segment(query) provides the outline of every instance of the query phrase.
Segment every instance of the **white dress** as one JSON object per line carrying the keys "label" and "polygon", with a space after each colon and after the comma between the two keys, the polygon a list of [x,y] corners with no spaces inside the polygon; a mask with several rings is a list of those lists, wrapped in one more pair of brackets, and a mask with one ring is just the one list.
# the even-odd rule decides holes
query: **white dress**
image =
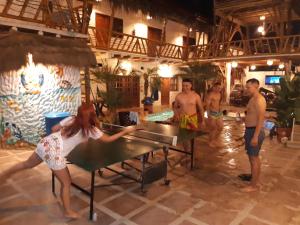
{"label": "white dress", "polygon": [[[98,128],[94,127],[93,132],[90,132],[88,136],[84,137],[81,130],[76,134],[68,138],[62,137],[60,130],[59,132],[53,133],[46,137],[42,139],[38,144],[35,152],[37,153],[42,160],[46,162],[49,168],[53,170],[60,170],[66,168],[66,161],[65,157],[79,144],[88,140],[88,138],[97,139],[101,138],[103,134]],[[68,117],[60,122],[61,127],[67,126],[73,122],[74,117]]]}

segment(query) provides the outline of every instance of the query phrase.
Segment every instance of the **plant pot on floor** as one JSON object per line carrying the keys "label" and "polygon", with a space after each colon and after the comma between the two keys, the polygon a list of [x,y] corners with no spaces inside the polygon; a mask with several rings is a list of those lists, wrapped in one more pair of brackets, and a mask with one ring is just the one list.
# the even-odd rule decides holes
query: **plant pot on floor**
{"label": "plant pot on floor", "polygon": [[281,142],[281,139],[284,137],[288,137],[290,140],[292,129],[293,128],[277,128],[277,138],[278,142],[282,143]]}
{"label": "plant pot on floor", "polygon": [[148,111],[148,113],[151,113],[149,114],[153,113],[153,104],[149,105],[148,104],[144,104],[144,111]]}
{"label": "plant pot on floor", "polygon": [[153,99],[150,97],[145,97],[145,98],[142,102],[144,106],[144,111],[148,111],[148,113],[153,113]]}

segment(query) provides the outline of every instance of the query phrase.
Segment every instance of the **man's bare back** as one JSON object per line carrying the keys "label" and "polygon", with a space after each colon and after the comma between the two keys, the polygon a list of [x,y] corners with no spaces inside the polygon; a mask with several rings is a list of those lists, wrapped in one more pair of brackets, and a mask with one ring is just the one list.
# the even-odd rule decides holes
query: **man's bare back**
{"label": "man's bare back", "polygon": [[180,115],[193,115],[197,113],[197,104],[199,100],[200,102],[200,96],[196,93],[193,91],[192,91],[188,93],[181,93],[176,96],[176,101],[175,99],[178,109],[179,107],[179,111]]}

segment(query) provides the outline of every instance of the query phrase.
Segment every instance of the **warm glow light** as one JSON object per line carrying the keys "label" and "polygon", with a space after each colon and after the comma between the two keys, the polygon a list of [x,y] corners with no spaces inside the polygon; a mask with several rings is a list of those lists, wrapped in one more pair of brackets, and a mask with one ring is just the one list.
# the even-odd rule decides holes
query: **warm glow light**
{"label": "warm glow light", "polygon": [[191,29],[190,27],[189,32],[192,32],[192,28]]}
{"label": "warm glow light", "polygon": [[250,69],[253,70],[257,69],[256,68],[256,66],[255,65],[251,65]]}
{"label": "warm glow light", "polygon": [[146,16],[147,20],[151,20],[152,18],[152,16],[148,15],[147,14],[147,18]]}
{"label": "warm glow light", "polygon": [[236,61],[232,61],[231,64],[232,68],[237,68],[238,64]]}
{"label": "warm glow light", "polygon": [[259,30],[257,31],[261,33],[265,32],[264,27],[263,26],[259,26],[257,30]]}
{"label": "warm glow light", "polygon": [[121,69],[122,69],[126,71],[126,75],[128,75],[132,70],[132,64],[131,63],[127,61],[123,61],[120,65]]}
{"label": "warm glow light", "polygon": [[273,60],[267,60],[267,65],[271,66],[272,64],[273,66]]}
{"label": "warm glow light", "polygon": [[135,35],[135,36],[145,38],[147,38],[148,33],[148,29],[146,25],[141,23],[138,23],[134,25]]}
{"label": "warm glow light", "polygon": [[283,69],[285,67],[283,63],[279,64],[279,69]]}
{"label": "warm glow light", "polygon": [[158,71],[158,75],[161,77],[173,77],[173,75],[172,70],[170,66],[166,64],[161,64],[160,66],[159,64]]}
{"label": "warm glow light", "polygon": [[263,15],[264,16],[260,16],[260,20],[263,21],[267,18]]}
{"label": "warm glow light", "polygon": [[183,40],[182,36],[180,36],[175,39],[175,44],[179,46],[183,46]]}

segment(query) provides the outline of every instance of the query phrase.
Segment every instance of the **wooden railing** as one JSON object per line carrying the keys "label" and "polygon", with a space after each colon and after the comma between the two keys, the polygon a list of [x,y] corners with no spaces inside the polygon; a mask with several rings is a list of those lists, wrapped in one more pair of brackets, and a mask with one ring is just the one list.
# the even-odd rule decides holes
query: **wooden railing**
{"label": "wooden railing", "polygon": [[112,32],[110,39],[107,30],[96,29],[90,26],[89,30],[90,40],[93,47],[101,49],[140,54],[152,57],[158,57],[185,60],[210,59],[242,56],[248,56],[250,57],[255,55],[266,56],[274,54],[300,53],[300,35],[287,36],[281,37],[265,37],[254,39],[216,43],[212,43],[201,45],[185,47],[167,43],[161,43],[160,41],[156,41],[127,34],[115,32]]}
{"label": "wooden railing", "polygon": [[300,35],[291,35],[293,36],[273,37],[265,37],[254,39],[235,41],[226,42],[222,43],[212,43],[204,45],[190,46],[188,51],[189,53],[189,59],[203,59],[216,58],[227,57],[240,56],[267,55],[296,53],[300,53]]}
{"label": "wooden railing", "polygon": [[11,0],[7,1],[0,1],[0,17],[3,17],[42,24],[47,24],[45,25],[52,28],[61,29],[67,29],[68,31],[81,32],[82,16],[82,6],[77,7],[73,7],[70,0],[55,0],[51,1],[45,0]]}
{"label": "wooden railing", "polygon": [[168,43],[162,43],[159,41],[152,40],[128,34],[120,33],[116,32],[112,32],[110,39],[109,34],[107,30],[97,29],[97,31],[94,27],[90,27],[89,30],[90,41],[93,47],[100,49],[106,50],[110,50],[124,52],[128,52],[128,53],[145,55],[151,57],[160,57],[164,58],[181,59],[179,60],[185,59],[185,52],[186,52],[184,47]]}

